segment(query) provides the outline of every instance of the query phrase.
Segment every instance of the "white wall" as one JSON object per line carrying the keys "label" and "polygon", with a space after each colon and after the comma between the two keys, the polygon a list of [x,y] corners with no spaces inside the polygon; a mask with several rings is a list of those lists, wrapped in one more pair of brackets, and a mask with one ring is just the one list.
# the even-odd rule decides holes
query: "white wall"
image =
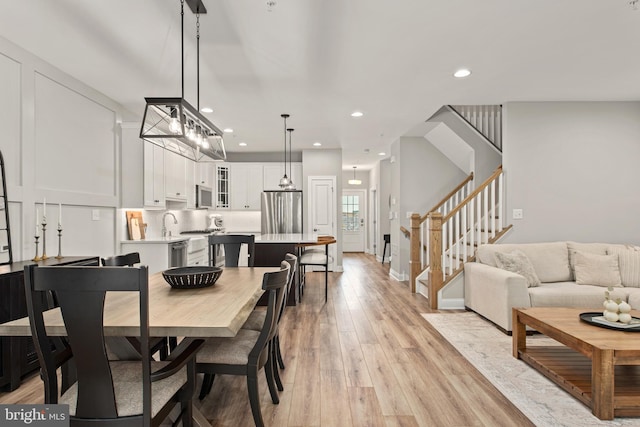
{"label": "white wall", "polygon": [[[342,179],[342,149],[326,150],[314,150],[304,150],[302,153],[302,160],[304,188],[308,188],[308,176],[336,176],[336,189],[334,189],[337,221],[336,228],[337,232],[336,239],[336,269],[342,272],[342,223],[340,198],[343,186]],[[305,203],[305,217],[304,224],[305,232],[310,232],[309,226],[310,200],[310,195],[307,195]]]}
{"label": "white wall", "polygon": [[[513,231],[507,235],[505,242],[535,242],[555,240],[572,240],[589,242],[640,243],[640,199],[637,195],[640,181],[640,102],[540,102],[536,103],[509,103],[504,106],[504,128],[503,161],[505,177],[507,220],[514,225]],[[513,221],[512,208],[523,209],[524,219]]]}
{"label": "white wall", "polygon": [[438,202],[466,177],[465,173],[457,167],[429,142],[420,137],[403,137],[392,145],[392,155],[396,159],[391,165],[391,202],[390,211],[394,218],[391,222],[391,244],[393,257],[391,262],[392,276],[405,281],[409,278],[410,241],[400,231],[400,225],[410,230],[411,226],[407,213],[415,212],[424,214]]}
{"label": "white wall", "polygon": [[[34,241],[36,204],[42,209],[42,200],[47,199],[47,255],[57,255],[57,234],[54,230],[58,221],[58,203],[62,203],[63,221],[62,255],[111,255],[115,252],[116,210],[120,202],[120,143],[118,126],[123,110],[118,104],[6,40],[0,37],[0,128],[4,132],[0,144],[6,162],[7,184],[14,260],[31,259],[35,254]],[[99,220],[94,220],[94,211],[99,214]]]}

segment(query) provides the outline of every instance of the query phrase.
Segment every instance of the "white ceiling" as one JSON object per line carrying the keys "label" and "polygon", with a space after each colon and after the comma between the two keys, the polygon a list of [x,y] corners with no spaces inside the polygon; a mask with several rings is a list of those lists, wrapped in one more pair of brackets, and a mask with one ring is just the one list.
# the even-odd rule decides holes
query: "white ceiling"
{"label": "white ceiling", "polygon": [[[224,138],[228,151],[281,151],[284,137],[281,113],[292,114],[288,124],[293,129],[293,150],[312,149],[312,142],[320,141],[323,148],[342,148],[344,169],[369,167],[379,159],[378,152],[389,152],[390,144],[446,104],[491,104],[519,101],[600,100],[640,100],[640,12],[626,0],[280,0],[270,13],[264,0],[203,0],[209,12],[201,17],[201,49],[200,106],[212,106],[211,120],[220,128],[232,127],[236,132]],[[142,115],[145,97],[180,96],[180,31],[179,0],[9,0],[0,2],[0,34],[117,101],[137,115]],[[196,105],[195,17],[185,4],[185,99]],[[460,67],[469,67],[474,73],[466,79],[454,79],[451,74]],[[358,109],[365,115],[355,120],[349,114]],[[237,146],[243,140],[249,147]]]}

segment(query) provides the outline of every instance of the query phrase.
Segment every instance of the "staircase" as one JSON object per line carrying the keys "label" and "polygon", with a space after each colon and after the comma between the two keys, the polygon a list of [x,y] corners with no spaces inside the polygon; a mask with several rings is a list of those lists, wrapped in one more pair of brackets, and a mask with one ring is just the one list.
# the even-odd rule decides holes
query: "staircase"
{"label": "staircase", "polygon": [[414,213],[411,218],[410,243],[411,258],[410,263],[411,290],[415,293],[418,278],[427,286],[430,308],[438,309],[438,293],[454,278],[463,271],[464,263],[475,259],[475,251],[478,245],[494,243],[512,227],[503,225],[503,204],[504,184],[501,166],[476,189],[472,190],[473,173],[472,173],[439,203],[423,216]]}
{"label": "staircase", "polygon": [[499,105],[449,105],[449,107],[479,133],[483,136],[495,147],[502,152],[502,107]]}

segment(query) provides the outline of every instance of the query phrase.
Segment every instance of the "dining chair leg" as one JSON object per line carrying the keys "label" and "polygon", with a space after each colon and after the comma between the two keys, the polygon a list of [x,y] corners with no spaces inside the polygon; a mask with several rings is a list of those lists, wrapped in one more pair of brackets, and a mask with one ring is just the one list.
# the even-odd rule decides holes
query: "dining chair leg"
{"label": "dining chair leg", "polygon": [[327,302],[328,298],[328,264],[325,264],[325,303]]}
{"label": "dining chair leg", "polygon": [[203,400],[210,392],[212,388],[213,383],[215,376],[216,375],[212,374],[205,373],[204,376],[199,396],[199,400]]}
{"label": "dining chair leg", "polygon": [[256,427],[264,427],[264,424],[261,412],[258,385],[257,371],[255,369],[247,375],[247,385],[249,397],[250,404],[254,421]]}
{"label": "dining chair leg", "polygon": [[279,391],[283,391],[284,390],[283,386],[279,372],[277,361],[277,345],[276,338],[275,336],[271,343],[269,344],[270,348],[269,350],[271,355],[273,367],[272,370],[276,386]]}
{"label": "dining chair leg", "polygon": [[279,337],[279,335],[275,335],[275,349],[277,357],[278,364],[280,368],[281,369],[285,369],[285,366],[281,351]]}
{"label": "dining chair leg", "polygon": [[270,393],[272,400],[273,404],[279,404],[279,396],[277,388],[275,383],[274,372],[274,361],[271,354],[269,354],[267,361],[264,368],[265,372],[265,375]]}

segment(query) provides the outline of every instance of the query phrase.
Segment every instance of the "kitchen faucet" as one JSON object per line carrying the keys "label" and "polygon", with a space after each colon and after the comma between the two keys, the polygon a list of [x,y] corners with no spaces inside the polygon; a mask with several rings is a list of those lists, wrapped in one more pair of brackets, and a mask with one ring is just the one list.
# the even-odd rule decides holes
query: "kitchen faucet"
{"label": "kitchen faucet", "polygon": [[[167,237],[166,218],[169,215],[173,217],[174,223],[174,224],[178,224],[178,222],[174,214],[170,212],[167,212],[163,214],[162,221],[162,237],[165,238]],[[169,235],[170,237],[170,233],[169,231]]]}

